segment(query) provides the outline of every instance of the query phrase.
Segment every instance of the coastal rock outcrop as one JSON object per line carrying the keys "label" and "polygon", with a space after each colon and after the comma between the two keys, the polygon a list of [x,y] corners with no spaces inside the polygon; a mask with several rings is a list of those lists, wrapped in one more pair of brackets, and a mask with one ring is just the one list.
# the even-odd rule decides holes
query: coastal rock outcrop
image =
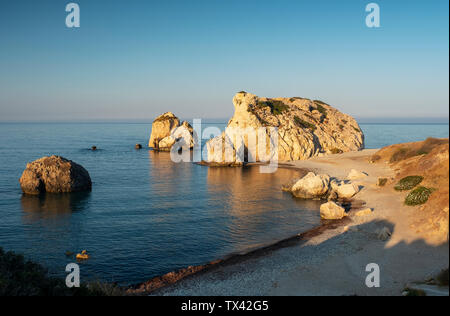
{"label": "coastal rock outcrop", "polygon": [[328,202],[326,203],[321,205],[320,210],[320,215],[322,219],[331,220],[338,220],[343,218],[346,216],[345,209],[334,202]]}
{"label": "coastal rock outcrop", "polygon": [[169,151],[175,143],[179,142],[183,147],[186,146],[190,148],[194,148],[195,141],[193,136],[194,134],[192,126],[188,122],[184,121],[180,124],[180,120],[171,112],[167,112],[157,117],[152,124],[152,131],[149,143],[149,147],[159,151]]}
{"label": "coastal rock outcrop", "polygon": [[[321,101],[302,98],[261,98],[248,92],[239,92],[233,99],[235,112],[223,134],[207,142],[208,162],[222,163],[241,162],[236,157],[235,152],[244,153],[243,161],[268,161],[267,157],[274,131],[271,127],[278,129],[278,147],[272,151],[277,154],[278,161],[289,161],[306,159],[315,156],[340,152],[356,151],[364,148],[364,135],[355,119],[348,115],[344,114],[327,104]],[[249,153],[249,139],[247,132],[258,130],[266,126],[265,134],[257,134],[256,147],[250,146],[253,152]],[[233,151],[231,160],[219,146],[226,143],[230,144]],[[259,157],[263,153],[265,157]]]}
{"label": "coastal rock outcrop", "polygon": [[85,191],[90,191],[92,187],[92,182],[87,170],[74,162],[59,156],[51,156],[49,157],[44,157],[28,164],[19,181],[23,192],[26,194],[37,195],[45,192],[52,193],[63,193]]}

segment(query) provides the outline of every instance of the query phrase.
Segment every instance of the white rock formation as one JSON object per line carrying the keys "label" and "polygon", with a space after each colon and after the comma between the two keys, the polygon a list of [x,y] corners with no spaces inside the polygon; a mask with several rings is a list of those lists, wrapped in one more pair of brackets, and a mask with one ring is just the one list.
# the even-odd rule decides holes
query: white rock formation
{"label": "white rock formation", "polygon": [[191,149],[194,147],[195,140],[193,134],[193,129],[189,123],[185,121],[183,121],[180,126],[180,121],[172,112],[167,112],[156,118],[152,125],[152,131],[149,143],[149,146],[155,150],[164,151],[169,151],[175,143],[178,143],[184,147],[184,145]]}
{"label": "white rock formation", "polygon": [[[356,151],[364,148],[364,136],[357,122],[350,116],[342,113],[325,103],[302,98],[261,98],[249,93],[241,92],[236,94],[233,100],[235,111],[234,115],[229,122],[226,130],[223,134],[208,142],[207,146],[208,154],[208,162],[228,163],[237,161],[236,157],[231,156],[232,161],[226,161],[225,152],[219,147],[225,142],[232,145],[232,154],[249,148],[249,137],[247,137],[246,129],[254,131],[264,127],[274,127],[278,129],[278,145],[275,151],[278,155],[278,161],[289,161],[305,159],[325,153]],[[260,157],[260,152],[267,156],[270,146],[270,136],[274,137],[274,131],[267,130],[264,134],[257,134],[256,139],[256,150],[243,157],[245,161],[264,161],[266,157]],[[230,136],[234,132],[226,133],[238,127],[240,131],[238,137]],[[264,137],[266,141],[259,142]]]}

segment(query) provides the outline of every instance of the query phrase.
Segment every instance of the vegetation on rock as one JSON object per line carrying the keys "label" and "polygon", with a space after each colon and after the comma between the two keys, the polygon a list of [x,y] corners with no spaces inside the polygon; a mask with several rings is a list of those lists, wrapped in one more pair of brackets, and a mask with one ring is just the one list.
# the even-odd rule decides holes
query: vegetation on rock
{"label": "vegetation on rock", "polygon": [[279,115],[288,110],[289,108],[289,106],[285,104],[281,101],[275,100],[268,100],[266,101],[258,101],[257,106],[258,107],[262,108],[263,107],[269,107],[273,115]]}
{"label": "vegetation on rock", "polygon": [[299,126],[306,129],[311,129],[309,130],[314,131],[318,128],[315,125],[309,122],[303,120],[297,116],[295,116],[294,119],[295,123]]}

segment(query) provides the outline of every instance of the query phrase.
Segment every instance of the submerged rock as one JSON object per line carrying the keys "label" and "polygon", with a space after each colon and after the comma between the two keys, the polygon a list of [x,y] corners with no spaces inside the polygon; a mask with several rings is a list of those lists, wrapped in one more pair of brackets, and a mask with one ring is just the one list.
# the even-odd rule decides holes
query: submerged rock
{"label": "submerged rock", "polygon": [[[364,135],[355,119],[348,115],[342,113],[324,102],[300,98],[261,98],[250,93],[241,92],[236,94],[233,100],[235,111],[234,115],[229,122],[225,132],[207,143],[208,157],[208,162],[229,163],[240,159],[236,158],[235,152],[243,153],[242,149],[247,152],[243,160],[258,162],[265,160],[260,157],[260,152],[269,152],[269,138],[275,133],[268,128],[262,135],[266,138],[266,142],[261,142],[260,146],[266,146],[260,149],[257,144],[254,152],[248,153],[249,141],[247,136],[248,130],[257,132],[261,127],[273,127],[278,129],[278,146],[273,151],[277,153],[279,161],[289,161],[305,159],[327,153],[355,151],[364,149]],[[219,146],[227,142],[231,144],[234,156],[227,160]],[[236,136],[235,128],[239,129]]]}
{"label": "submerged rock", "polygon": [[84,191],[90,191],[92,187],[91,179],[87,170],[74,162],[59,156],[52,156],[50,157],[45,157],[28,164],[19,181],[22,189],[25,194],[37,195],[45,192],[52,193],[64,193]]}
{"label": "submerged rock", "polygon": [[345,209],[334,202],[331,202],[331,201],[321,205],[320,210],[320,215],[322,219],[331,220],[338,220],[343,218],[346,216]]}

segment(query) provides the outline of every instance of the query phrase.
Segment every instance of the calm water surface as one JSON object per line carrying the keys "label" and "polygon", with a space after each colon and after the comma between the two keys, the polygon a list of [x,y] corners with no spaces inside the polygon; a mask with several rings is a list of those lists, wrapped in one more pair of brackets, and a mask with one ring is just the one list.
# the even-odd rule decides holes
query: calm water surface
{"label": "calm water surface", "polygon": [[[134,151],[134,143],[148,143],[151,124],[98,123],[74,124],[7,123],[0,126],[0,247],[18,252],[43,264],[55,275],[64,276],[65,265],[74,260],[65,256],[66,251],[78,252],[86,248],[92,257],[81,268],[83,278],[124,283],[136,283],[182,267],[202,264],[221,257],[272,242],[312,228],[320,223],[317,202],[296,201],[280,190],[280,185],[301,174],[295,171],[280,169],[274,174],[260,174],[258,168],[209,168],[187,163],[173,164],[168,153],[156,153],[148,150]],[[39,197],[22,196],[18,181],[27,163],[43,156],[52,154],[62,155],[79,163],[89,170],[93,183],[93,191],[89,193]],[[400,142],[420,140],[429,136],[448,137],[448,125],[362,125],[368,149]],[[95,144],[99,149],[96,153],[87,149]]]}

